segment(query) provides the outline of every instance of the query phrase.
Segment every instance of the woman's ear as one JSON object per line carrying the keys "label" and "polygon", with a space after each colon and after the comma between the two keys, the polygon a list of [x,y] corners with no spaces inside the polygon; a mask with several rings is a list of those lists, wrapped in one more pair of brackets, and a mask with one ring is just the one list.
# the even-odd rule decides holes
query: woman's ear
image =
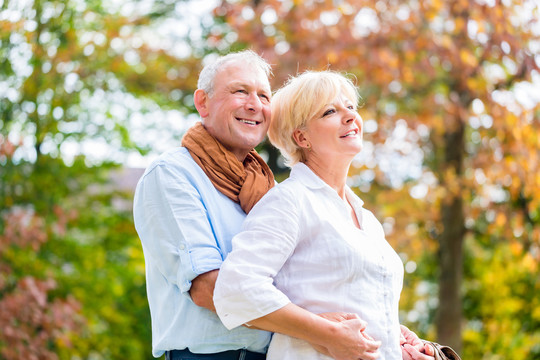
{"label": "woman's ear", "polygon": [[304,131],[303,131],[299,129],[295,129],[293,132],[292,136],[295,141],[299,147],[306,149],[309,149],[311,145],[305,135]]}
{"label": "woman's ear", "polygon": [[208,95],[205,91],[201,89],[197,89],[194,93],[194,104],[201,117],[201,118],[205,118],[209,115],[207,103],[208,99]]}

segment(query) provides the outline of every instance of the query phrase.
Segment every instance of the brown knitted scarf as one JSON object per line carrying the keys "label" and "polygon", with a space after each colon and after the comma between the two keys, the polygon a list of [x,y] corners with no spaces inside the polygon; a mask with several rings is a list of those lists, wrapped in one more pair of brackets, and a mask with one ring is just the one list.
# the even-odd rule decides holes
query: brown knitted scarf
{"label": "brown knitted scarf", "polygon": [[182,140],[182,146],[186,147],[195,161],[203,170],[217,189],[232,200],[240,204],[241,207],[247,214],[255,204],[274,184],[273,172],[254,149],[246,157],[243,163],[238,160],[235,155],[228,150],[208,132],[200,122],[186,132]]}

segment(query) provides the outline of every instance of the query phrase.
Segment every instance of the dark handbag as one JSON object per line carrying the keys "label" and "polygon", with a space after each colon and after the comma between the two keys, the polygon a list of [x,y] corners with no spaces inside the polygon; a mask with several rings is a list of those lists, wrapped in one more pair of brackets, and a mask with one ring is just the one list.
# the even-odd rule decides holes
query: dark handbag
{"label": "dark handbag", "polygon": [[441,345],[437,343],[428,341],[424,341],[424,342],[433,346],[435,355],[434,356],[435,360],[461,360],[460,356],[450,347],[448,346]]}

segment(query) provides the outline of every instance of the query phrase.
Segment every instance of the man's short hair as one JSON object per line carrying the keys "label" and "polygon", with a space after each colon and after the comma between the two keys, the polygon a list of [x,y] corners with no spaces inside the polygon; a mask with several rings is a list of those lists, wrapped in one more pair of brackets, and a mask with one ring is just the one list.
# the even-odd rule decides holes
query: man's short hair
{"label": "man's short hair", "polygon": [[264,72],[268,78],[272,74],[271,67],[264,59],[252,50],[246,50],[238,52],[232,53],[220,57],[216,60],[205,66],[203,68],[199,75],[197,87],[203,90],[210,96],[211,96],[214,89],[214,80],[220,69],[232,62],[235,62],[246,65],[252,65]]}

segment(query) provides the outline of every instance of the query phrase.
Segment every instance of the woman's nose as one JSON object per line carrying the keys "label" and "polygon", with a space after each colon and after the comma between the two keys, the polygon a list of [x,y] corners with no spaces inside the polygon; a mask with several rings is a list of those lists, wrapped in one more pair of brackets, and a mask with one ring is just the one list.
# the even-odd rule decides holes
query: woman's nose
{"label": "woman's nose", "polygon": [[347,110],[345,113],[343,118],[345,123],[349,123],[354,121],[356,117],[356,112],[352,110],[348,109]]}

